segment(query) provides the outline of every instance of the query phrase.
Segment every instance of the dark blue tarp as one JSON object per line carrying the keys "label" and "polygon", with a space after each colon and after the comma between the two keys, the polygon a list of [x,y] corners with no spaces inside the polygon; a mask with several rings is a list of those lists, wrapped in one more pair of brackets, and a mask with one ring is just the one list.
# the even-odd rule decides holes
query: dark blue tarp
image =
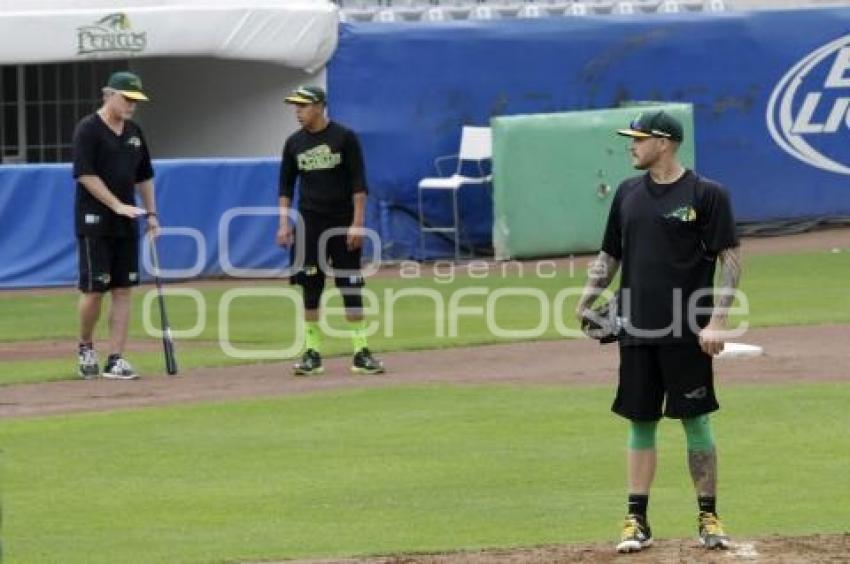
{"label": "dark blue tarp", "polygon": [[[389,216],[383,217],[390,254],[399,257],[416,256],[416,188],[419,178],[434,175],[433,158],[456,151],[462,124],[487,125],[491,116],[613,107],[630,100],[684,101],[694,104],[698,170],[728,186],[739,221],[850,215],[850,177],[814,166],[784,151],[768,132],[767,110],[772,92],[786,73],[813,50],[844,37],[843,45],[850,43],[850,9],[821,9],[817,10],[553,18],[537,20],[393,24],[349,24],[342,27],[339,45],[327,72],[332,116],[359,132],[366,156],[372,192]],[[823,93],[810,123],[824,123],[841,97],[850,97],[850,70],[841,75],[835,87],[824,86],[838,52],[834,49],[802,79],[800,88],[790,93],[790,116],[798,119],[807,94]],[[475,244],[489,244],[491,218],[486,191],[469,188],[464,199],[464,221]],[[837,131],[803,136],[819,153],[850,166],[848,126],[843,113]],[[447,203],[434,206],[429,213],[448,219],[450,208]],[[447,244],[440,248],[429,245],[429,255],[451,249]],[[773,122],[781,122],[777,103]]]}
{"label": "dark blue tarp", "polygon": [[[276,247],[274,239],[278,224],[276,212],[279,161],[272,159],[240,160],[177,160],[155,161],[157,199],[160,219],[164,226],[197,229],[206,251],[199,261],[197,242],[186,235],[165,235],[159,242],[159,254],[163,269],[189,269],[198,262],[202,265],[200,276],[213,276],[225,273],[220,239],[226,242],[228,252],[225,257],[233,267],[245,269],[282,269],[288,264],[288,254]],[[69,165],[0,166],[0,287],[21,287],[76,284],[77,255],[73,221],[74,184]],[[225,236],[221,236],[224,214],[240,208],[263,208],[271,208],[268,215],[247,215],[233,218]]]}

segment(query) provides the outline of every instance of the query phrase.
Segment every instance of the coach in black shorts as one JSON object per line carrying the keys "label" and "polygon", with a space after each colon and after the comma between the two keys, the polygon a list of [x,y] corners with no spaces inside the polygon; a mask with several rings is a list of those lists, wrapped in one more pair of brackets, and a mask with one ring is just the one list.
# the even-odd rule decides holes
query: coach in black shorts
{"label": "coach in black shorts", "polygon": [[[708,414],[719,408],[715,397],[711,357],[722,350],[726,320],[741,273],[739,245],[729,199],[723,187],[682,167],[676,155],[683,138],[682,124],[668,113],[662,111],[643,113],[618,134],[630,137],[633,166],[647,173],[622,182],[612,202],[601,251],[576,311],[581,318],[601,291],[609,285],[621,264],[620,314],[624,327],[619,343],[620,355],[619,384],[612,411],[630,420],[628,460],[629,500],[623,532],[617,548],[620,552],[638,551],[652,544],[652,537],[647,515],[649,493],[656,467],[655,437],[657,424],[662,415],[681,420],[686,434],[689,467],[697,495],[699,538],[706,548],[725,548],[729,545],[716,512],[716,455]],[[718,257],[721,263],[721,281],[716,305],[713,298],[715,266]]]}
{"label": "coach in black shorts", "polygon": [[[103,377],[114,379],[134,379],[138,377],[134,369],[123,357],[129,322],[131,287],[139,283],[138,255],[139,231],[136,218],[147,214],[147,228],[155,236],[159,230],[154,199],[153,172],[147,144],[139,126],[131,121],[137,102],[146,100],[139,77],[129,72],[117,72],[112,75],[103,91],[103,105],[98,111],[82,119],[75,129],[73,140],[73,175],[77,181],[75,207],[75,222],[79,254],[79,287],[81,294],[78,306],[80,321],[80,338],[78,356],[80,377],[91,378],[99,375],[99,364],[93,345],[93,332],[100,315],[103,293],[111,292],[111,308],[109,316],[110,353],[102,373]],[[145,209],[135,206],[135,189],[141,196]]]}
{"label": "coach in black shorts", "polygon": [[[279,189],[280,225],[276,242],[282,246],[291,246],[296,235],[305,243],[305,258],[291,281],[302,286],[305,315],[306,348],[302,358],[293,368],[296,375],[312,375],[323,373],[321,354],[322,335],[319,327],[319,308],[326,275],[334,276],[336,286],[341,292],[351,332],[354,354],[350,371],[361,374],[375,374],[384,372],[383,365],[373,357],[368,348],[361,293],[364,281],[360,273],[362,240],[367,192],[363,159],[358,139],[352,131],[325,117],[326,95],[320,87],[303,86],[284,99],[295,107],[296,116],[302,128],[287,139],[283,150]],[[303,220],[303,233],[294,233],[290,222],[289,211],[294,195],[296,180],[300,180],[298,210]],[[321,245],[322,234],[332,235]]]}

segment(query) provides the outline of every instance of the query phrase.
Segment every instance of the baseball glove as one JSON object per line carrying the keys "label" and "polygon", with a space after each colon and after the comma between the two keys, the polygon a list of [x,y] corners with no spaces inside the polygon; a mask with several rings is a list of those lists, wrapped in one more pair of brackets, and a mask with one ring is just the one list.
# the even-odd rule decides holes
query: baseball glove
{"label": "baseball glove", "polygon": [[581,324],[581,329],[587,336],[600,342],[600,344],[607,344],[618,340],[622,329],[622,325],[618,315],[618,296],[615,295],[612,299],[591,309],[586,309],[582,315]]}

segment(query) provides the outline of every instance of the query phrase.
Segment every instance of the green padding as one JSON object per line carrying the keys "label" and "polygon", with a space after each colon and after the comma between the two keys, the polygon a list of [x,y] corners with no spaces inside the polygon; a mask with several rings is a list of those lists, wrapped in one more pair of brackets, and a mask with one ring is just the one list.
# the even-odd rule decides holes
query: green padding
{"label": "green padding", "polygon": [[631,421],[628,444],[629,448],[633,450],[650,449],[655,447],[656,443],[656,433],[658,421],[645,422],[639,421]]}
{"label": "green padding", "polygon": [[624,179],[637,173],[631,166],[628,151],[629,139],[615,135],[615,130],[625,128],[640,110],[663,109],[680,119],[685,127],[685,138],[680,150],[681,161],[688,167],[694,167],[694,152],[692,106],[688,104],[641,105],[640,109],[636,107],[566,113],[512,116],[494,118],[491,123],[493,135],[494,248],[497,259],[549,256],[598,250],[611,201],[618,184]]}
{"label": "green padding", "polygon": [[704,415],[693,418],[682,419],[682,423],[686,434],[687,446],[687,451],[711,451],[714,447],[714,442],[710,424],[710,420],[708,415]]}

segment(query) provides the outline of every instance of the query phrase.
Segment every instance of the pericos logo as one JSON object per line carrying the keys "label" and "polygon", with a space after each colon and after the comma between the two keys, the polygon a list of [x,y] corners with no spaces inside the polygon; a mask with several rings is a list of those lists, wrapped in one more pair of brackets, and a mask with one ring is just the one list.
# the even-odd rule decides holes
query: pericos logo
{"label": "pericos logo", "polygon": [[794,157],[815,167],[836,173],[850,175],[850,153],[846,141],[850,126],[850,35],[846,35],[814,50],[794,65],[777,84],[770,97],[766,113],[768,129],[775,142],[784,150]]}
{"label": "pericos logo", "polygon": [[85,25],[77,28],[78,55],[82,55],[117,52],[126,53],[140,52],[144,50],[147,44],[147,32],[133,32],[128,16],[123,13],[114,13],[101,18],[91,25]]}

